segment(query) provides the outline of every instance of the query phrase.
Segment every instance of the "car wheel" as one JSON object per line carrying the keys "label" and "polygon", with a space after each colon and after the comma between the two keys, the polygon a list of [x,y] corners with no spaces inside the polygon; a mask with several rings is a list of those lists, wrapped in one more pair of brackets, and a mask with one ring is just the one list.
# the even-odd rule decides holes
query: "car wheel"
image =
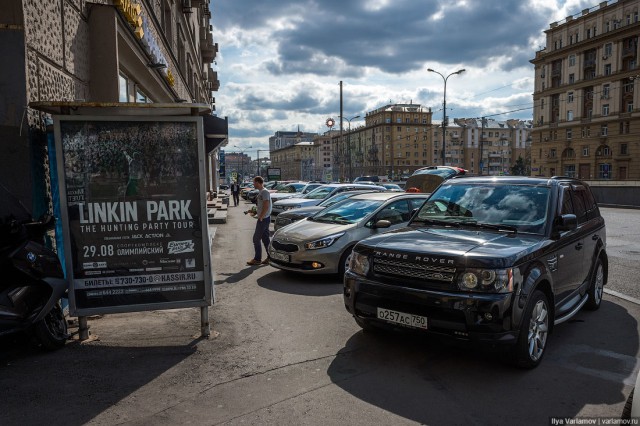
{"label": "car wheel", "polygon": [[351,257],[351,255],[353,247],[348,247],[342,255],[340,259],[340,262],[338,266],[338,275],[341,280],[345,279],[344,278],[344,275],[348,267]]}
{"label": "car wheel", "polygon": [[626,420],[630,420],[631,418],[631,413],[633,402],[634,392],[635,388],[631,390],[631,391],[624,406],[621,417],[621,419]]}
{"label": "car wheel", "polygon": [[54,350],[63,347],[68,337],[67,330],[67,325],[62,308],[59,303],[56,303],[52,310],[39,322],[35,326],[35,333],[41,346],[47,350]]}
{"label": "car wheel", "polygon": [[519,367],[531,369],[537,367],[541,361],[545,351],[548,338],[549,325],[550,321],[550,313],[548,301],[546,295],[537,289],[532,295],[523,317],[520,334],[512,355],[512,361]]}
{"label": "car wheel", "polygon": [[602,301],[604,285],[604,268],[602,262],[600,258],[598,258],[594,269],[594,273],[591,279],[591,283],[588,292],[588,299],[584,307],[589,310],[597,310],[600,306]]}

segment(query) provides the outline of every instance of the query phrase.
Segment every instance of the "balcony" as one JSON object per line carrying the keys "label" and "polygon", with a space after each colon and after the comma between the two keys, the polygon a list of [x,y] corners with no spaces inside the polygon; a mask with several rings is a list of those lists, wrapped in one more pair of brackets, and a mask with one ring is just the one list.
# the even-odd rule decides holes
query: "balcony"
{"label": "balcony", "polygon": [[629,57],[635,57],[636,55],[637,47],[635,46],[631,47],[627,47],[622,49],[622,57],[623,59]]}
{"label": "balcony", "polygon": [[212,43],[211,38],[212,37],[208,37],[207,43],[201,43],[200,48],[202,57],[204,63],[212,63],[214,60],[218,51],[218,43]]}
{"label": "balcony", "polygon": [[208,89],[212,91],[216,91],[220,88],[220,83],[218,79],[217,72],[212,70],[211,68],[208,68],[208,74],[207,78],[208,82]]}

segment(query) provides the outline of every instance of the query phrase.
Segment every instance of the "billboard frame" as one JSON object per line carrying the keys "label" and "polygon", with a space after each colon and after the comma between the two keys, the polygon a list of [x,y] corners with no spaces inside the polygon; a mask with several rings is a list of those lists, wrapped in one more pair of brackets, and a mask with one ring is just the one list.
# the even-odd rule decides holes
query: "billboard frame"
{"label": "billboard frame", "polygon": [[[214,303],[213,275],[211,260],[211,248],[207,212],[205,166],[206,158],[204,144],[203,117],[199,116],[107,115],[76,115],[54,114],[54,135],[56,143],[56,152],[57,168],[60,192],[61,213],[64,244],[66,275],[69,286],[70,315],[79,317],[115,313],[138,312],[154,310],[198,307],[202,308],[203,335],[208,335],[208,318],[205,331],[204,322],[206,309]],[[200,227],[202,247],[202,267],[204,286],[204,293],[200,299],[160,302],[81,308],[77,308],[74,281],[74,270],[68,200],[65,164],[65,155],[61,131],[61,122],[153,122],[182,123],[187,122],[194,123],[196,129],[198,170]]]}

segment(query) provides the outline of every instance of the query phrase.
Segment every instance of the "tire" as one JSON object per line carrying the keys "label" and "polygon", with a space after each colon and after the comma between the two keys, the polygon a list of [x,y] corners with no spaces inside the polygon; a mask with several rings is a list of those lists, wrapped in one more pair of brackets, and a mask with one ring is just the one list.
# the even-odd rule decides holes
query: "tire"
{"label": "tire", "polygon": [[585,305],[585,309],[593,311],[598,310],[602,302],[604,283],[604,268],[602,262],[599,257],[596,262],[593,275],[591,278],[591,282],[590,286],[588,290],[588,299]]}
{"label": "tire", "polygon": [[621,419],[626,420],[630,420],[631,418],[631,411],[633,403],[634,392],[635,388],[631,390],[631,391],[624,406],[621,417]]}
{"label": "tire", "polygon": [[344,280],[344,276],[349,263],[353,247],[350,247],[345,250],[345,252],[341,255],[338,267],[338,277],[341,281]]}
{"label": "tire", "polygon": [[536,289],[532,294],[525,311],[518,340],[512,354],[511,358],[515,365],[522,368],[531,369],[537,367],[543,358],[548,340],[548,335],[550,319],[550,312],[548,300],[545,294]]}
{"label": "tire", "polygon": [[67,325],[62,308],[59,303],[56,303],[52,310],[46,315],[44,319],[39,322],[35,325],[35,334],[42,347],[46,350],[55,350],[64,346],[68,337],[67,330]]}
{"label": "tire", "polygon": [[379,333],[383,330],[382,329],[372,324],[371,320],[363,319],[358,317],[354,317],[354,318],[356,322],[363,330],[363,332],[368,333]]}

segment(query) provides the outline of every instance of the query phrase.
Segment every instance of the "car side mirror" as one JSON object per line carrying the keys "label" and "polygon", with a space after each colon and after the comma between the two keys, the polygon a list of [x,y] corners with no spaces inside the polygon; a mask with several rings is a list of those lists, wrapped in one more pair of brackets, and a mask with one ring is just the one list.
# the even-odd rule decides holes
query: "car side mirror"
{"label": "car side mirror", "polygon": [[575,214],[565,214],[556,218],[556,222],[554,231],[559,233],[569,231],[575,230],[577,227],[577,218]]}
{"label": "car side mirror", "polygon": [[380,219],[382,220],[378,220],[373,226],[374,229],[383,228],[388,228],[391,226],[391,222],[388,220]]}

